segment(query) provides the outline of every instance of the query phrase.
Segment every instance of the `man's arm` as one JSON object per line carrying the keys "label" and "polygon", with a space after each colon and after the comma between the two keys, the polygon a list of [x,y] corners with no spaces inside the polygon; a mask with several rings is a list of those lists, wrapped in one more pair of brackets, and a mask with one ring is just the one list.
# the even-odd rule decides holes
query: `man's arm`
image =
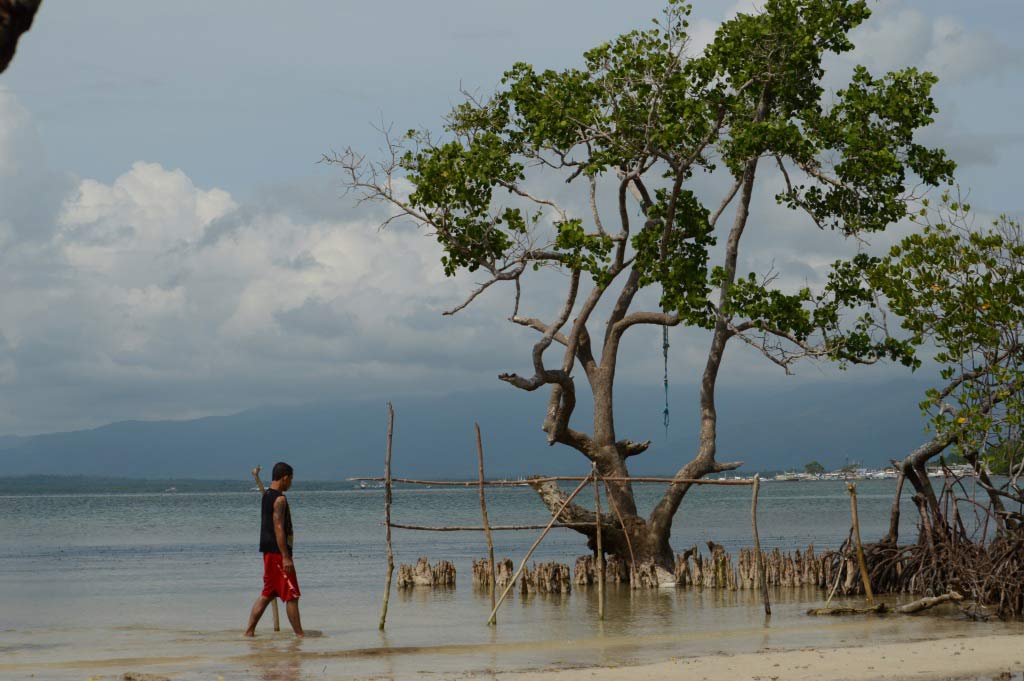
{"label": "man's arm", "polygon": [[273,510],[273,515],[275,535],[279,550],[282,556],[283,561],[283,565],[286,570],[295,570],[287,540],[285,524],[285,520],[287,513],[287,501],[284,495],[275,500]]}

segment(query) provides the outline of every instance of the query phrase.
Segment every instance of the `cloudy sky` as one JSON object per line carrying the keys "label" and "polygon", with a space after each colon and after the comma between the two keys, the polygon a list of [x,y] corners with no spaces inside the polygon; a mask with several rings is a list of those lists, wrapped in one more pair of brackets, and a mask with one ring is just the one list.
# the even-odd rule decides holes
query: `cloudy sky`
{"label": "cloudy sky", "polygon": [[[631,28],[643,26],[662,9],[658,0],[523,0],[514,3],[309,0],[284,5],[257,0],[155,3],[132,0],[46,0],[9,70],[0,77],[0,435],[66,430],[132,418],[184,418],[262,405],[492,388],[497,372],[528,369],[529,332],[507,328],[508,297],[500,291],[455,318],[439,316],[471,288],[474,278],[444,279],[433,242],[404,226],[377,231],[382,214],[341,195],[339,177],[317,161],[322,153],[351,145],[374,154],[380,143],[373,125],[392,121],[398,129],[435,126],[464,88],[487,94],[514,60],[555,68],[577,64],[581,51]],[[941,76],[936,95],[943,111],[925,141],[947,148],[960,164],[959,179],[980,211],[1024,215],[1017,159],[1024,146],[1018,113],[1024,108],[1024,56],[1016,34],[1024,18],[1020,0],[879,0],[874,18],[856,32],[857,60],[876,71],[915,64]],[[770,263],[807,280],[846,245],[766,209],[774,223],[751,235],[746,265],[754,270]],[[660,338],[653,332],[631,339],[628,381],[656,383],[660,378]],[[707,339],[679,331],[673,341],[672,372],[684,383],[701,361]],[[737,6],[734,0],[695,0],[694,40],[699,43]],[[734,348],[736,375],[749,385],[784,379],[764,363]],[[854,379],[883,381],[897,371],[874,367]],[[831,371],[810,369],[803,380],[836,380]],[[535,304],[540,312],[550,307],[539,285]],[[833,65],[841,73],[854,63],[846,58]]]}

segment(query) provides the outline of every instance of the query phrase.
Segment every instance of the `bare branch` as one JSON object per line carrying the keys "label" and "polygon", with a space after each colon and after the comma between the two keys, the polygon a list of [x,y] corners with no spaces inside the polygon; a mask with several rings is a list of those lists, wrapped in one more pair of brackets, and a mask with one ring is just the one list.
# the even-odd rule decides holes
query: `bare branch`
{"label": "bare branch", "polygon": [[493,284],[500,281],[516,280],[518,285],[518,279],[525,269],[525,263],[519,263],[514,269],[507,271],[494,273],[493,278],[482,284],[477,288],[473,292],[464,302],[453,308],[442,313],[445,317],[453,315],[469,306],[474,300]]}

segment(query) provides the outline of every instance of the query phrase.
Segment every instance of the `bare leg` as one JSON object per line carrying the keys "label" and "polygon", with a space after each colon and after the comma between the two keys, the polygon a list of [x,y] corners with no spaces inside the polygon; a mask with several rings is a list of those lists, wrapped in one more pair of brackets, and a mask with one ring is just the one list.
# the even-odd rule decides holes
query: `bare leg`
{"label": "bare leg", "polygon": [[300,617],[298,599],[290,599],[286,604],[286,610],[289,621],[297,637],[304,637],[304,632],[302,628]]}
{"label": "bare leg", "polygon": [[257,624],[263,613],[274,598],[261,595],[254,604],[250,616],[248,626],[244,635],[248,637],[254,636]]}

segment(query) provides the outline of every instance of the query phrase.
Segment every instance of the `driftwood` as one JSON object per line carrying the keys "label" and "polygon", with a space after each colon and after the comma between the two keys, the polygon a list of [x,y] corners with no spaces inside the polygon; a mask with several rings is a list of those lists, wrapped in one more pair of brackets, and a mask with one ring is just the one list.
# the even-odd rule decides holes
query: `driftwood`
{"label": "driftwood", "polygon": [[821,608],[811,609],[807,611],[807,615],[824,616],[857,615],[862,614],[884,614],[891,611],[884,603],[878,603],[865,608],[842,606],[831,608]]}
{"label": "driftwood", "polygon": [[932,608],[943,603],[950,602],[958,602],[963,600],[963,596],[955,591],[945,594],[933,597],[926,597],[905,605],[898,606],[895,611],[904,614],[911,614]]}
{"label": "driftwood", "polygon": [[963,596],[954,591],[939,596],[922,598],[907,604],[894,607],[879,603],[862,608],[843,606],[831,608],[817,608],[808,610],[806,614],[818,616],[828,616],[895,613],[900,614],[913,614],[927,610],[947,602],[958,602],[963,600]]}

